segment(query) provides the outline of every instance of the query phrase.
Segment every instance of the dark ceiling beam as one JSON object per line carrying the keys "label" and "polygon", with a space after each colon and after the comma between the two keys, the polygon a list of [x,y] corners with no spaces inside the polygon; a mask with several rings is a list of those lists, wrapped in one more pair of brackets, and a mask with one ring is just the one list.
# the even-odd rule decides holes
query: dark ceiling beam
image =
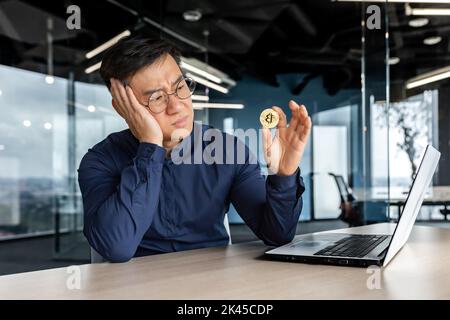
{"label": "dark ceiling beam", "polygon": [[289,15],[305,33],[314,38],[317,34],[317,29],[311,20],[305,12],[299,8],[296,4],[291,4],[286,10]]}
{"label": "dark ceiling beam", "polygon": [[404,37],[420,37],[427,33],[438,32],[445,33],[450,31],[450,27],[449,23],[444,25],[435,25],[428,27],[424,27],[412,29],[398,28],[393,28],[389,31],[392,32],[397,32],[402,33]]}
{"label": "dark ceiling beam", "polygon": [[245,32],[243,28],[238,27],[237,25],[230,22],[225,19],[218,19],[216,22],[216,26],[226,32],[245,45],[245,47],[250,47],[253,43],[253,38]]}
{"label": "dark ceiling beam", "polygon": [[272,7],[278,7],[282,9],[280,11],[284,10],[284,7],[287,7],[291,5],[291,0],[282,1],[278,1],[270,0],[264,3],[258,1],[254,4],[249,5],[244,2],[245,1],[240,2],[236,1],[236,7],[233,6],[231,9],[223,8],[221,8],[221,12],[219,12],[223,15],[227,15],[232,14],[237,10],[241,11],[246,10],[244,11],[255,10],[264,9]]}
{"label": "dark ceiling beam", "polygon": [[171,29],[166,27],[150,18],[146,16],[142,15],[137,11],[127,6],[126,6],[115,0],[106,0],[110,3],[116,6],[141,19],[148,24],[149,24],[167,34],[201,51],[207,51],[206,47],[176,32]]}
{"label": "dark ceiling beam", "polygon": [[284,59],[284,60],[289,63],[296,64],[311,64],[315,65],[334,66],[341,66],[345,64],[345,59],[343,58],[338,58],[332,57],[328,58],[324,57],[323,58],[317,57],[304,57],[306,58],[298,57],[288,57]]}
{"label": "dark ceiling beam", "polygon": [[269,31],[273,33],[275,37],[281,40],[282,41],[288,41],[288,37],[284,31],[281,28],[274,24],[272,24],[269,29]]}
{"label": "dark ceiling beam", "polygon": [[345,55],[347,51],[337,50],[332,48],[328,48],[328,50],[324,50],[322,46],[321,47],[315,46],[302,47],[300,46],[290,46],[286,52],[287,53],[285,54],[298,56],[300,54],[304,55],[307,54],[311,54],[315,55],[320,54],[324,54]]}
{"label": "dark ceiling beam", "polygon": [[395,47],[391,47],[392,51],[400,49],[402,49],[402,51],[400,51],[401,55],[407,56],[407,57],[411,56],[416,57],[425,56],[431,59],[444,55],[444,56],[449,54],[450,53],[446,50],[448,46],[444,46],[432,48],[426,47],[424,44],[423,47],[419,47],[415,44],[413,44],[409,43],[400,48]]}
{"label": "dark ceiling beam", "polygon": [[250,74],[261,81],[274,87],[278,87],[281,85],[278,81],[277,76],[275,73],[267,72],[262,72],[261,68],[257,67],[249,67],[248,70],[249,74]]}
{"label": "dark ceiling beam", "polygon": [[[355,32],[359,32],[361,27],[359,26],[349,28],[345,29],[332,33],[324,43],[321,48],[319,52],[328,52],[331,50],[333,50],[332,45],[339,37],[343,37],[347,35],[346,37],[351,37],[347,34],[351,34]],[[358,42],[360,38],[358,35]],[[360,42],[357,43],[360,44]]]}
{"label": "dark ceiling beam", "polygon": [[[126,6],[115,0],[105,0],[110,3],[135,16],[145,23],[148,24],[182,42],[193,48],[199,51],[196,53],[216,52],[217,57],[221,60],[235,68],[239,63],[227,55],[220,53],[221,49],[217,47],[210,44],[209,43],[207,47],[195,40],[182,35],[171,29],[166,27],[159,23],[143,15],[139,12],[127,6]],[[228,70],[223,70],[226,72],[231,72]],[[189,53],[193,55],[193,52]]]}

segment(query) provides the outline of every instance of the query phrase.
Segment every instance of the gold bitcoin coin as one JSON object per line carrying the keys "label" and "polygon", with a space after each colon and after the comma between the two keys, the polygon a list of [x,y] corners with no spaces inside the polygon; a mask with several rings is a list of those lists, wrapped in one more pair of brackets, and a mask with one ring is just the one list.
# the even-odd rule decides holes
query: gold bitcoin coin
{"label": "gold bitcoin coin", "polygon": [[260,117],[260,121],[263,126],[263,127],[271,129],[272,128],[276,127],[279,121],[279,116],[277,112],[270,108],[269,108],[262,111]]}

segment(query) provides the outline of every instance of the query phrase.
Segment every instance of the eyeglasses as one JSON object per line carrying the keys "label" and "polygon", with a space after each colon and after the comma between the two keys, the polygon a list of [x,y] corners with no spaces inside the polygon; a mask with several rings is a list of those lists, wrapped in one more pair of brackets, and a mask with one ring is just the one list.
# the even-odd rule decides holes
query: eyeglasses
{"label": "eyeglasses", "polygon": [[196,82],[192,79],[187,77],[183,77],[176,85],[176,89],[173,93],[168,93],[162,90],[159,90],[153,93],[149,98],[147,103],[147,107],[154,113],[160,113],[164,111],[167,107],[170,95],[175,95],[179,99],[183,100],[188,98],[192,95],[194,91],[196,86]]}

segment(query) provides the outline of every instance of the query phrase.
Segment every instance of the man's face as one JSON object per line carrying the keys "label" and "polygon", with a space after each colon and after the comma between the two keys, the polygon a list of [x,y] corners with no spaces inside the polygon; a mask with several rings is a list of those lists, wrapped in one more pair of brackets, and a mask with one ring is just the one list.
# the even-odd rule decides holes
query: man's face
{"label": "man's face", "polygon": [[[129,84],[133,91],[138,101],[142,104],[146,106],[152,93],[158,90],[162,90],[169,94],[175,92],[177,87],[178,82],[182,77],[182,73],[178,65],[171,55],[167,54],[148,66],[142,69],[129,79]],[[180,99],[175,95],[168,96],[167,108],[163,111],[157,114],[150,110],[149,111],[159,124],[163,134],[164,141],[171,141],[172,133],[178,137],[184,137],[190,134],[192,130],[194,116],[191,98],[184,99]]]}

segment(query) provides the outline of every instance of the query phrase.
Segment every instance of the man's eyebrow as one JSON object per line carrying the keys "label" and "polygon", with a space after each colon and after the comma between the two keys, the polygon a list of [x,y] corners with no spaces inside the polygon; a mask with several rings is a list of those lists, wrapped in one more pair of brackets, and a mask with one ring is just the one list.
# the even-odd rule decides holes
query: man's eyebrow
{"label": "man's eyebrow", "polygon": [[183,75],[180,75],[173,83],[172,81],[172,86],[173,86],[179,82],[180,82],[183,77]]}
{"label": "man's eyebrow", "polygon": [[143,93],[144,96],[153,94],[155,92],[162,90],[162,88],[157,88],[159,89],[152,89],[148,90]]}
{"label": "man's eyebrow", "polygon": [[[155,92],[162,90],[162,88],[158,88],[156,89],[152,89],[145,91],[143,95],[150,95],[154,93]],[[183,75],[180,75],[176,80],[171,83],[172,87],[173,86],[179,82],[183,77]]]}

